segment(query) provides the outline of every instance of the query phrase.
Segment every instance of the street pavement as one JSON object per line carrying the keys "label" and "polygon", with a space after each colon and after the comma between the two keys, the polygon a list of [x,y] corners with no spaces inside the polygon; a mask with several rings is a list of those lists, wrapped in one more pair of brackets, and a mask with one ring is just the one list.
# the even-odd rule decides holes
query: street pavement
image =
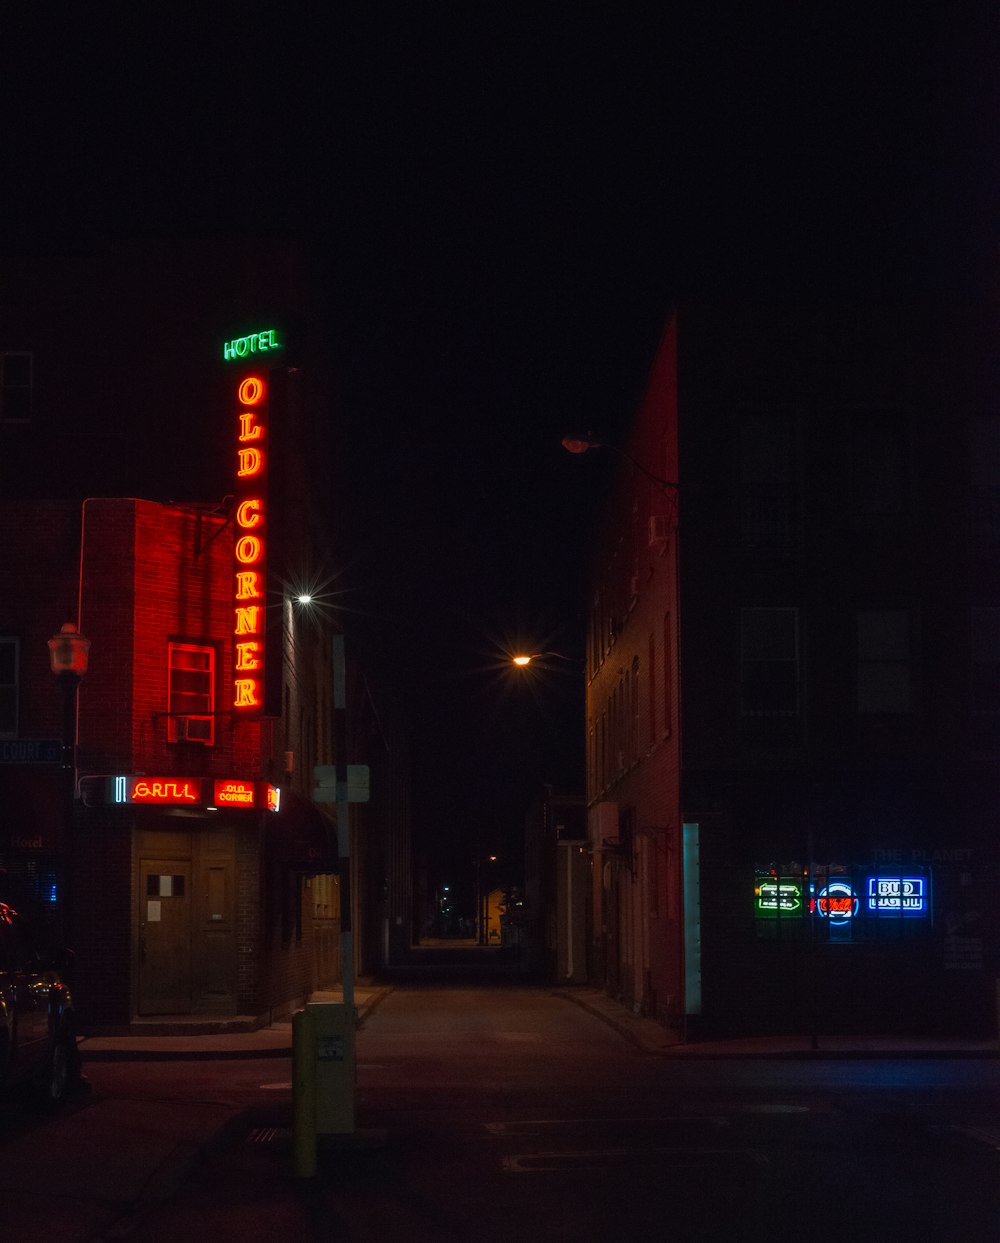
{"label": "street pavement", "polygon": [[[0,1147],[0,1180],[7,1237],[19,1243],[78,1243],[90,1239],[124,1239],[149,1210],[169,1198],[200,1160],[229,1142],[254,1121],[244,1110],[222,1103],[142,1099],[87,1099],[86,1091],[61,1115],[15,1136]],[[996,1041],[824,1038],[817,1043],[808,1035],[680,1044],[655,1021],[636,1015],[595,988],[564,987],[549,991],[599,1017],[647,1056],[671,1058],[908,1058],[997,1057]],[[287,1020],[252,1032],[173,1036],[94,1036],[80,1039],[85,1074],[88,1062],[119,1060],[143,1061],[291,1057],[293,1025]],[[360,1026],[391,991],[391,986],[365,981],[356,985],[355,998]],[[340,1002],[340,993],[314,994],[312,1001]]]}

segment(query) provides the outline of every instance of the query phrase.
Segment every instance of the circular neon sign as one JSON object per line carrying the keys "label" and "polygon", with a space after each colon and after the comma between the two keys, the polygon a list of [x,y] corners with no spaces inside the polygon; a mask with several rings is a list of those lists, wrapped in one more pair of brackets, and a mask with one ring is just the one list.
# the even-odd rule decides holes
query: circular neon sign
{"label": "circular neon sign", "polygon": [[821,917],[828,919],[831,924],[842,924],[850,922],[857,913],[859,901],[850,884],[845,881],[832,881],[820,891],[815,901],[815,908]]}

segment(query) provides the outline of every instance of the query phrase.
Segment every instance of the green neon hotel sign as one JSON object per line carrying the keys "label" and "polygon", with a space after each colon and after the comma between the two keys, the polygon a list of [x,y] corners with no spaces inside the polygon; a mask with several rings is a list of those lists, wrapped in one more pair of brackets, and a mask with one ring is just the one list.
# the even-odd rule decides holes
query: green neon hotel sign
{"label": "green neon hotel sign", "polygon": [[284,348],[284,342],[278,338],[278,328],[269,328],[227,341],[223,345],[223,355],[225,361],[229,361],[246,358],[250,356],[279,350]]}

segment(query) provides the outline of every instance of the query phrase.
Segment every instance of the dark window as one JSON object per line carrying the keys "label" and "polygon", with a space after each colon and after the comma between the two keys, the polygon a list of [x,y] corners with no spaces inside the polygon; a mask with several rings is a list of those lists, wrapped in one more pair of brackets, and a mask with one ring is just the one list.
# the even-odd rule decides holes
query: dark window
{"label": "dark window", "polygon": [[33,354],[21,351],[1,351],[0,356],[0,422],[29,422],[32,416],[33,370]]}
{"label": "dark window", "polygon": [[745,415],[740,425],[740,533],[742,546],[749,549],[778,550],[792,548],[798,540],[795,447],[795,424],[791,415]]}
{"label": "dark window", "polygon": [[794,608],[745,608],[741,610],[742,711],[745,716],[790,715],[799,712],[798,610]]}
{"label": "dark window", "polygon": [[970,615],[971,695],[971,705],[973,714],[978,717],[1000,719],[1000,608],[973,608]]}
{"label": "dark window", "polygon": [[667,612],[664,616],[663,627],[663,690],[664,716],[664,736],[668,738],[672,734],[673,712],[672,694],[673,690],[673,659],[672,626],[671,613]]}
{"label": "dark window", "polygon": [[16,638],[0,636],[0,736],[16,737],[18,733],[18,689],[19,643]]}
{"label": "dark window", "polygon": [[878,416],[858,415],[853,423],[852,496],[855,517],[864,520],[900,519],[909,512],[909,440],[906,428],[897,421]]}
{"label": "dark window", "polygon": [[861,714],[891,714],[906,713],[911,710],[912,691],[911,619],[909,610],[889,609],[885,610],[862,610],[857,613],[857,708]]}
{"label": "dark window", "polygon": [[798,612],[796,608],[745,608],[741,610],[741,710],[744,736],[748,742],[764,745],[791,745],[797,740],[799,728],[800,688]]}
{"label": "dark window", "polygon": [[980,552],[996,550],[1000,545],[1000,418],[993,416],[981,416],[971,420],[969,430],[969,498],[973,545]]}

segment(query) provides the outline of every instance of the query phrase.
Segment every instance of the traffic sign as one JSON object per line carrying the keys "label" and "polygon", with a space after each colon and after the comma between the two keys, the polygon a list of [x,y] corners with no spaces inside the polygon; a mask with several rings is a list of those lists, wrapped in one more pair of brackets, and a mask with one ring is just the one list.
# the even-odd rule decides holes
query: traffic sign
{"label": "traffic sign", "polygon": [[[315,787],[313,793],[313,801],[323,803],[332,803],[337,801],[337,766],[333,765],[314,766],[314,775]],[[370,770],[368,765],[346,765],[347,785],[347,801],[360,803],[369,801],[370,791]]]}
{"label": "traffic sign", "polygon": [[60,764],[63,757],[63,742],[57,739],[0,739],[0,763],[11,764]]}

